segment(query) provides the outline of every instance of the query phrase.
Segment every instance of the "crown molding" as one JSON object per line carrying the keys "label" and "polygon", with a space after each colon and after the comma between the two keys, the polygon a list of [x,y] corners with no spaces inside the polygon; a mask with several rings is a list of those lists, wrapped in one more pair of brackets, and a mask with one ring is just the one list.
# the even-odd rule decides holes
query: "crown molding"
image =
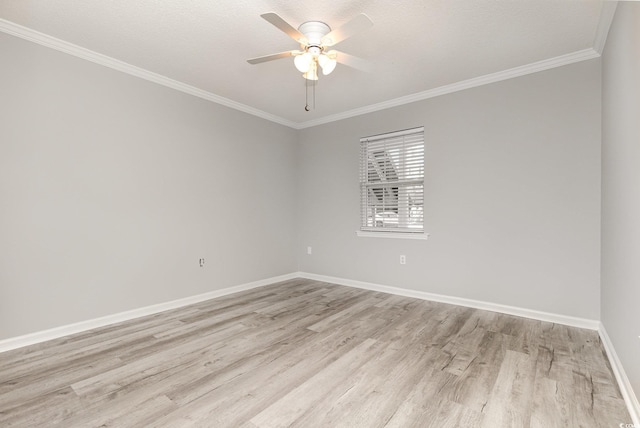
{"label": "crown molding", "polygon": [[618,1],[607,0],[603,2],[600,17],[598,24],[594,41],[594,50],[600,55],[602,54],[605,46],[608,33],[614,17],[618,2]]}
{"label": "crown molding", "polygon": [[59,51],[119,71],[195,96],[266,120],[294,128],[298,127],[296,123],[277,116],[195,87],[116,59],[73,44],[0,18],[0,31]]}
{"label": "crown molding", "polygon": [[600,54],[592,48],[588,48],[568,54],[509,69],[439,87],[421,92],[405,96],[336,114],[298,124],[298,129],[303,129],[340,120],[383,110],[463,90],[518,77],[590,59],[598,58]]}
{"label": "crown molding", "polygon": [[260,118],[298,130],[312,127],[387,109],[459,91],[530,74],[545,70],[599,57],[615,12],[617,1],[604,1],[594,48],[590,48],[525,65],[477,77],[378,103],[304,122],[294,122],[181,82],[73,44],[47,35],[0,18],[0,31],[119,71],[198,97]]}

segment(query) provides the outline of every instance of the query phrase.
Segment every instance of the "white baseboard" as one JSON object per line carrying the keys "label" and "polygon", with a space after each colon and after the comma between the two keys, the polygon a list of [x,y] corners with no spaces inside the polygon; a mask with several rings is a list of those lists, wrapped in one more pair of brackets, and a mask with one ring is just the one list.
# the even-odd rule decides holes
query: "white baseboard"
{"label": "white baseboard", "polygon": [[640,427],[640,404],[634,392],[630,382],[616,353],[613,345],[605,329],[604,325],[601,322],[598,331],[609,360],[612,370],[617,381],[622,395],[624,399],[635,427]]}
{"label": "white baseboard", "polygon": [[100,327],[141,317],[181,307],[238,292],[300,277],[297,273],[293,273],[256,281],[209,292],[176,300],[144,307],[67,325],[12,338],[0,340],[0,352],[3,352],[77,333]]}
{"label": "white baseboard", "polygon": [[298,272],[299,277],[364,289],[420,299],[445,303],[491,311],[522,317],[593,330],[598,330],[600,325],[600,321],[551,313],[475,300],[457,297],[442,295],[378,284],[322,275],[303,272]]}

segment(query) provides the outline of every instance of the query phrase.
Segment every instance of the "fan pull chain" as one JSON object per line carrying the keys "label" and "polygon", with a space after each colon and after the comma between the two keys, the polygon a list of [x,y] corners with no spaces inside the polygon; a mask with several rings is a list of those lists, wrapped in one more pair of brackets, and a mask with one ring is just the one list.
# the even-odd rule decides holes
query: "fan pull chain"
{"label": "fan pull chain", "polygon": [[308,88],[309,84],[308,83],[308,79],[304,79],[305,81],[305,106],[304,108],[307,113],[310,109],[309,110],[308,97]]}
{"label": "fan pull chain", "polygon": [[[316,80],[304,79],[305,81],[305,106],[304,108],[307,112],[314,108],[315,111],[315,96]],[[309,84],[313,85],[312,86],[312,106],[310,109],[309,102]]]}

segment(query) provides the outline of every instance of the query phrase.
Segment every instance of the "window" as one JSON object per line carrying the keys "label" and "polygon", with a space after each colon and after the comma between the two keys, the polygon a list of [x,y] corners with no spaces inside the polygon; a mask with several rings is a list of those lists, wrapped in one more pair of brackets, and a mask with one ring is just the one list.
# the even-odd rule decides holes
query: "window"
{"label": "window", "polygon": [[361,138],[360,171],[361,209],[361,232],[374,232],[381,237],[384,232],[391,233],[395,232],[424,235],[423,218],[424,194],[424,127]]}

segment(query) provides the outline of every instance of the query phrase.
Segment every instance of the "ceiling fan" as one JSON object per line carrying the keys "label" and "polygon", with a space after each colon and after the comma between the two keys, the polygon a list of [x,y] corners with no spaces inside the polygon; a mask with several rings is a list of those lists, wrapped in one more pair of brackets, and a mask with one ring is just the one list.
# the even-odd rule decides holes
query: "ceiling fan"
{"label": "ceiling fan", "polygon": [[373,25],[372,21],[364,14],[360,14],[339,28],[332,30],[326,23],[318,21],[308,21],[303,23],[296,29],[275,13],[271,12],[260,15],[267,21],[291,37],[300,44],[300,50],[293,50],[255,58],[247,60],[252,65],[287,57],[294,57],[294,63],[297,69],[302,73],[304,78],[310,80],[318,80],[318,68],[325,75],[330,74],[335,68],[338,62],[356,69],[367,71],[368,67],[366,61],[351,55],[334,50],[328,50],[333,46],[351,36],[367,29]]}

